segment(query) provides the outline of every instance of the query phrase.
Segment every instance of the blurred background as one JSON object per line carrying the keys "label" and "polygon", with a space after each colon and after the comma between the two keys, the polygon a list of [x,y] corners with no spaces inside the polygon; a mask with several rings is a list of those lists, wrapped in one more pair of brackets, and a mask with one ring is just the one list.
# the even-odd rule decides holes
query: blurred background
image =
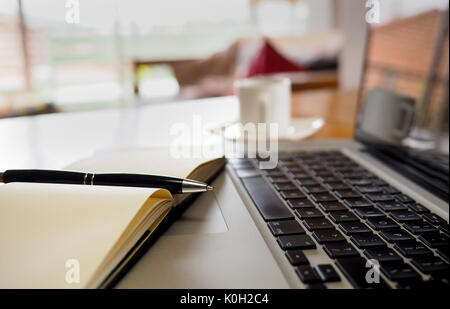
{"label": "blurred background", "polygon": [[[251,65],[264,48],[270,52],[272,46],[290,61],[287,71],[300,71],[309,68],[335,71],[342,42],[336,3],[331,0],[278,1],[272,0],[169,0],[165,1],[111,0],[81,0],[77,1],[51,0],[0,0],[0,117],[43,112],[85,110],[193,98],[230,95],[234,78],[247,76]],[[266,69],[261,62],[254,68],[253,74],[259,74]],[[79,23],[73,20],[73,10],[79,7]],[[336,75],[330,74],[325,82],[336,84]]]}
{"label": "blurred background", "polygon": [[[291,78],[294,92],[333,88],[356,89],[361,79],[362,62],[368,24],[365,18],[372,1],[334,0],[146,0],[0,0],[0,117],[5,117],[56,112],[68,112],[159,103],[170,101],[233,95],[233,82],[238,78],[264,74],[280,74]],[[410,17],[428,10],[432,12],[425,17],[424,27],[434,34],[439,17],[437,10],[445,7],[447,1],[433,0],[413,0],[407,1],[381,0],[379,24],[389,24],[391,20]],[[399,81],[410,91],[425,91],[423,85],[426,73]],[[388,76],[393,80],[396,74],[390,74],[387,64],[372,67],[376,71],[369,83],[376,83]],[[412,33],[420,28],[413,19],[403,23],[403,31]],[[376,60],[376,55],[387,51],[386,47],[380,47],[371,57]],[[432,56],[424,53],[423,66],[427,66]],[[441,76],[449,73],[442,71]]]}

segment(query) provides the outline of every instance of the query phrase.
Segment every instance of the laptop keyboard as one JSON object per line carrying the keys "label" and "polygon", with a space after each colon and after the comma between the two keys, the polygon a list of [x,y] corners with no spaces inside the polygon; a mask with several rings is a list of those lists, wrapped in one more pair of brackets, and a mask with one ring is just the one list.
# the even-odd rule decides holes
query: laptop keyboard
{"label": "laptop keyboard", "polygon": [[[306,152],[280,153],[277,168],[269,170],[259,170],[257,159],[233,159],[229,160],[268,227],[301,281],[311,288],[323,288],[325,282],[334,282],[343,280],[336,271],[336,267],[355,288],[387,288],[386,277],[398,288],[448,288],[449,225],[447,221],[433,213],[410,197],[381,179],[340,152],[330,151],[328,152]],[[308,250],[323,250],[330,258],[330,263],[312,266],[305,254]],[[366,275],[369,269],[366,263],[369,259],[378,261],[382,275],[378,284],[367,282]]]}
{"label": "laptop keyboard", "polygon": [[367,152],[392,167],[396,168],[397,171],[436,195],[447,202],[449,198],[449,159],[448,155],[439,154],[408,149],[396,147],[384,147],[379,146],[375,147],[368,147]]}

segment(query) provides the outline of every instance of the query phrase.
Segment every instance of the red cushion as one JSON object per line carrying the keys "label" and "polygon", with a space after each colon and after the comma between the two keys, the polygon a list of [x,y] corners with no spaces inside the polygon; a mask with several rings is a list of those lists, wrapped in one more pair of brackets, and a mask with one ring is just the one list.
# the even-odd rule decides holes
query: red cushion
{"label": "red cushion", "polygon": [[305,69],[298,65],[287,59],[273,47],[267,39],[258,54],[251,63],[247,76],[247,77],[251,77],[257,75],[276,73],[301,71]]}

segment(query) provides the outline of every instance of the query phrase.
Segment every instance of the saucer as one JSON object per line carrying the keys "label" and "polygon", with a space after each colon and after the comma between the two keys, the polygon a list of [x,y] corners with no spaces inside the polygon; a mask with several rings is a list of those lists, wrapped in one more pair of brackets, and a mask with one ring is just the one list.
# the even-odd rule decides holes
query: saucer
{"label": "saucer", "polygon": [[[288,129],[286,134],[280,135],[276,137],[274,135],[273,138],[278,138],[278,141],[297,141],[305,139],[313,135],[321,129],[324,124],[323,118],[319,117],[306,117],[304,118],[295,118],[291,119],[291,123]],[[244,141],[257,140],[257,137],[247,137],[243,134],[242,129],[242,125],[237,122],[233,122],[217,128],[213,128],[211,131],[213,134],[220,135],[226,140],[240,141]],[[268,138],[272,136],[268,136]]]}

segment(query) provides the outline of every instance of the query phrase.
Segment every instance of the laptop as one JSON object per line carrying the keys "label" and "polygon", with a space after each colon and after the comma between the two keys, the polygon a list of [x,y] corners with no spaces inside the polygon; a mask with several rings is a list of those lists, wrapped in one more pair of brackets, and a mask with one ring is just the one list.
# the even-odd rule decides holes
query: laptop
{"label": "laptop", "polygon": [[[214,192],[202,194],[182,216],[142,257],[115,287],[122,288],[318,288],[449,288],[449,227],[448,88],[448,9],[412,13],[400,19],[369,27],[360,92],[354,140],[313,140],[279,145],[278,166],[268,170],[259,169],[259,158],[231,158],[225,170],[214,181]],[[426,67],[420,67],[426,55]],[[410,41],[405,51],[404,41]]]}

